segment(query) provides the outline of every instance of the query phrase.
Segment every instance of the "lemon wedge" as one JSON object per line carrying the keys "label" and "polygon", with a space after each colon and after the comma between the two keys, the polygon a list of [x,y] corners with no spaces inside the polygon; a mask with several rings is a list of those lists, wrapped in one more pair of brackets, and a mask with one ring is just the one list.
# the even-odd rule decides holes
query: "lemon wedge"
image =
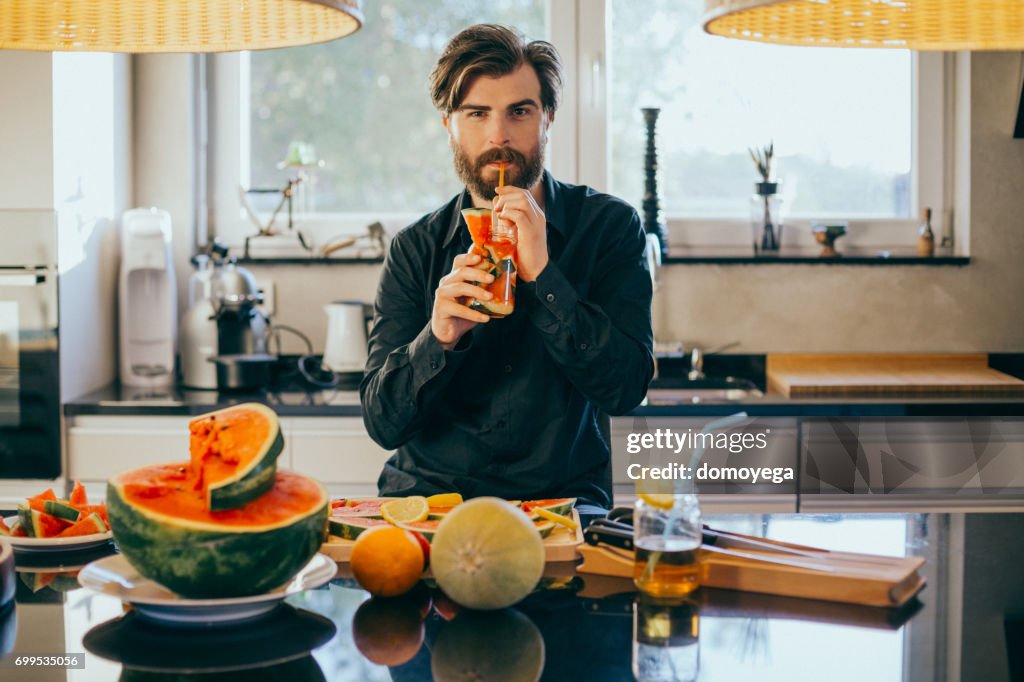
{"label": "lemon wedge", "polygon": [[572,518],[555,513],[543,508],[536,508],[531,511],[541,518],[567,527],[574,530],[579,528],[579,524]]}
{"label": "lemon wedge", "polygon": [[395,525],[419,522],[427,519],[429,512],[429,505],[427,499],[421,496],[411,496],[388,501],[381,505],[381,513],[384,519]]}
{"label": "lemon wedge", "polygon": [[446,493],[442,494],[436,494],[426,498],[429,507],[442,508],[446,508],[453,507],[463,502],[463,496],[459,493]]}
{"label": "lemon wedge", "polygon": [[639,497],[646,503],[657,508],[664,509],[672,509],[674,502],[674,495],[670,494],[656,493],[648,493],[640,492]]}

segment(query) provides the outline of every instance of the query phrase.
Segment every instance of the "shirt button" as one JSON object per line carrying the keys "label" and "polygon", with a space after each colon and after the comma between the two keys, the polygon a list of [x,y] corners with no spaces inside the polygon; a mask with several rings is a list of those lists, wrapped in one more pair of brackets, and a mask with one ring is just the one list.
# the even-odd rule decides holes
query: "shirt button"
{"label": "shirt button", "polygon": [[582,343],[579,345],[579,349],[582,351],[586,351],[588,347],[588,344],[584,343]]}
{"label": "shirt button", "polygon": [[430,368],[434,370],[438,369],[438,363],[436,360],[430,362]]}
{"label": "shirt button", "polygon": [[504,369],[505,373],[511,373],[513,368],[512,367],[512,366],[507,364],[507,365],[504,366]]}
{"label": "shirt button", "polygon": [[549,302],[554,302],[556,298],[554,294],[548,293],[545,298]]}

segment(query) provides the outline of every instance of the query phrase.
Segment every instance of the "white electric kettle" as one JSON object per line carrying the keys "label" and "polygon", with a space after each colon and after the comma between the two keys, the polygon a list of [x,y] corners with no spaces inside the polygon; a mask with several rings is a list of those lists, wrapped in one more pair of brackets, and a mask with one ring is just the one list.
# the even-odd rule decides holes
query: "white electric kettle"
{"label": "white electric kettle", "polygon": [[368,326],[373,316],[373,305],[356,301],[336,301],[324,306],[324,310],[328,317],[327,334],[323,363],[334,372],[362,372],[367,360]]}

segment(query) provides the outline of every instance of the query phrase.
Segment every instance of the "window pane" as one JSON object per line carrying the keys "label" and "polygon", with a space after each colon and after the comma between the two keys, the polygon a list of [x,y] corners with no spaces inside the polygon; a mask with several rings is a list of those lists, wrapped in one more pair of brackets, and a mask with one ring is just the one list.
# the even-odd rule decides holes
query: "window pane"
{"label": "window pane", "polygon": [[660,173],[659,192],[664,214],[689,217],[747,217],[749,199],[758,176],[746,149],[774,142],[778,177],[782,180],[787,215],[794,217],[909,217],[912,150],[912,63],[909,51],[775,46],[705,35],[700,25],[701,0],[649,0],[639,12],[636,0],[611,0],[611,91],[612,192],[639,205],[642,197],[645,132],[640,107],[661,107],[657,130]]}
{"label": "window pane", "polygon": [[[514,25],[532,39],[545,37],[545,0],[445,0],[426,3],[421,0],[393,0],[365,3],[365,27],[349,38],[321,45],[255,52],[251,56],[251,188],[282,188],[288,173],[276,167],[285,157],[291,140],[311,143],[326,166],[315,173],[315,188],[306,194],[317,212],[426,212],[449,200],[461,186],[454,174],[445,130],[428,94],[428,76],[442,47],[453,34],[478,21]],[[269,198],[253,202],[266,208]]]}

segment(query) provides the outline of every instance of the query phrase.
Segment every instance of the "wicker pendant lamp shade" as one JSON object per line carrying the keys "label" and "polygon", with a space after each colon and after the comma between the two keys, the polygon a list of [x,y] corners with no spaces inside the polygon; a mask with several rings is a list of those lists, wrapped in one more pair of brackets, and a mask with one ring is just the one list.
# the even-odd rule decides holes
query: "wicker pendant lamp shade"
{"label": "wicker pendant lamp shade", "polygon": [[346,36],[359,29],[363,21],[359,0],[0,0],[0,49],[51,51],[89,51],[142,53],[165,52],[221,52],[285,47],[322,42]]}
{"label": "wicker pendant lamp shade", "polygon": [[905,48],[919,50],[1024,50],[1024,0],[705,0],[704,29],[710,34],[762,42],[792,45],[839,47]]}

